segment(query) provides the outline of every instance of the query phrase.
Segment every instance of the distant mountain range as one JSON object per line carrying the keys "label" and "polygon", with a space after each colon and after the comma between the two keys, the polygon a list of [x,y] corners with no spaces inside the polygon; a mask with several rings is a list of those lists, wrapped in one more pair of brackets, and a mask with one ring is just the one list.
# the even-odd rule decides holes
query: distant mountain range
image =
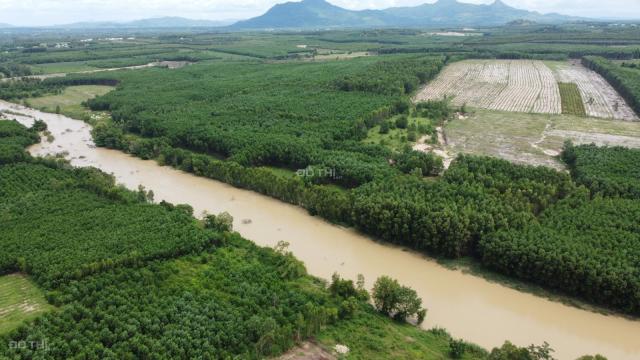
{"label": "distant mountain range", "polygon": [[231,25],[237,21],[235,20],[222,21],[202,20],[197,20],[178,17],[160,17],[158,18],[154,18],[144,19],[126,22],[82,22],[64,25],[54,26],[58,28],[76,29],[81,28],[124,28],[139,29],[162,28],[182,28],[205,27],[219,27]]}
{"label": "distant mountain range", "polygon": [[[68,24],[49,26],[46,28],[61,29],[136,29],[181,28],[205,28],[222,27],[230,25],[238,20],[223,20],[219,21],[209,20],[197,20],[179,17],[160,17],[158,18],[152,18],[123,22],[81,22]],[[0,28],[9,28],[14,26],[0,23]]]}
{"label": "distant mountain range", "polygon": [[503,25],[516,20],[526,20],[541,23],[560,23],[585,19],[557,14],[544,14],[514,8],[499,0],[489,5],[478,5],[458,2],[454,0],[440,0],[432,4],[427,4],[411,7],[399,7],[380,10],[364,10],[358,11],[348,10],[331,4],[324,0],[304,0],[300,2],[291,2],[275,5],[263,15],[248,20],[236,22],[232,27],[240,29],[325,28],[356,27],[429,27],[452,26],[494,26]]}
{"label": "distant mountain range", "polygon": [[[426,4],[410,7],[398,7],[379,10],[349,10],[334,5],[324,0],[304,0],[299,2],[288,2],[275,5],[263,15],[246,20],[236,22],[231,20],[225,21],[196,20],[179,17],[168,17],[152,18],[126,22],[83,22],[47,27],[63,29],[143,29],[166,28],[202,28],[225,27],[231,30],[254,29],[311,29],[344,28],[398,27],[469,27],[500,26],[517,20],[521,21],[543,23],[561,23],[588,19],[556,14],[545,14],[514,8],[499,0],[489,5],[479,5],[459,2],[455,0],[439,0],[432,4]],[[10,24],[0,24],[0,28],[11,28]]]}

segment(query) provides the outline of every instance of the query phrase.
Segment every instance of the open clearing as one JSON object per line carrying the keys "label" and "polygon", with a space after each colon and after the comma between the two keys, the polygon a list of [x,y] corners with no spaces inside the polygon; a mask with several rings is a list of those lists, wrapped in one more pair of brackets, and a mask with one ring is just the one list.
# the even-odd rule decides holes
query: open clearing
{"label": "open clearing", "polygon": [[337,358],[333,353],[326,350],[317,344],[307,341],[293,348],[276,359],[281,360],[334,360]]}
{"label": "open clearing", "polygon": [[54,309],[45,300],[42,292],[25,276],[20,274],[12,274],[10,275],[0,276],[0,335],[8,332],[19,326],[23,322],[34,318],[42,313]]}
{"label": "open clearing", "polygon": [[478,110],[471,117],[449,121],[446,127],[447,149],[451,154],[466,153],[499,157],[516,163],[549,166],[560,170],[564,166],[555,158],[560,152],[565,140],[570,139],[576,144],[595,143],[599,145],[622,146],[640,149],[640,122],[630,122],[565,115],[531,114]]}
{"label": "open clearing", "polygon": [[55,112],[57,106],[60,106],[60,112],[71,117],[78,119],[82,119],[90,112],[82,106],[82,102],[100,95],[103,95],[114,89],[115,87],[98,85],[82,85],[78,86],[70,86],[64,89],[62,93],[55,95],[51,95],[35,98],[26,99],[31,106],[47,112]]}
{"label": "open clearing", "polygon": [[545,114],[562,114],[562,104],[558,82],[576,84],[582,97],[587,115],[592,117],[609,118],[625,120],[638,120],[637,116],[615,90],[599,75],[576,62],[548,62],[525,60],[468,60],[454,63],[446,67],[438,77],[417,94],[415,101],[436,100],[452,96],[454,105],[460,106],[464,104],[476,108],[502,111]]}

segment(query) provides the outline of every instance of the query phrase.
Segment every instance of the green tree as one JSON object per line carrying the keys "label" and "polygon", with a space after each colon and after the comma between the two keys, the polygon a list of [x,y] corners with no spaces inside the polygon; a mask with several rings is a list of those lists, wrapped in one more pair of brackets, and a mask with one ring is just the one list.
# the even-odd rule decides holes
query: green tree
{"label": "green tree", "polygon": [[380,126],[379,134],[388,134],[390,129],[390,126],[388,121],[383,121]]}
{"label": "green tree", "polygon": [[450,356],[454,359],[461,359],[463,356],[465,352],[466,348],[466,343],[462,340],[451,339],[449,343],[449,352]]}
{"label": "green tree", "polygon": [[402,115],[395,120],[395,124],[397,128],[402,129],[406,129],[408,125],[408,118],[406,115]]}
{"label": "green tree", "polygon": [[233,217],[227,212],[223,212],[217,215],[210,215],[208,214],[204,216],[204,220],[205,228],[214,229],[220,231],[233,231]]}
{"label": "green tree", "polygon": [[405,321],[412,316],[416,316],[421,323],[426,315],[426,310],[422,308],[422,301],[413,289],[400,285],[397,280],[385,276],[381,276],[374,285],[373,294],[374,304],[377,310],[388,316],[393,316],[395,320]]}

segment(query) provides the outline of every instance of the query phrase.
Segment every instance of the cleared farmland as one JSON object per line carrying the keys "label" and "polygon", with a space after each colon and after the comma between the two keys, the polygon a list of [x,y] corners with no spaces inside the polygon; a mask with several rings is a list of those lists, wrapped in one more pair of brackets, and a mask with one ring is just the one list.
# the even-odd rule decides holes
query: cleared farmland
{"label": "cleared farmland", "polygon": [[638,117],[626,102],[608,82],[601,76],[595,72],[588,69],[577,62],[556,64],[554,67],[554,72],[559,82],[574,83],[577,85],[583,100],[587,115],[592,117],[609,118],[631,121],[638,121]]}
{"label": "cleared farmland", "polygon": [[449,66],[432,82],[415,97],[417,101],[442,99],[446,97],[452,97],[454,104],[459,106],[465,104],[474,107],[495,110],[517,112],[527,112],[557,114],[561,113],[561,99],[557,83],[552,70],[540,61],[518,60],[490,60],[482,61],[474,60],[454,63]]}
{"label": "cleared farmland", "polygon": [[575,62],[548,62],[524,60],[468,60],[451,64],[434,80],[416,95],[415,101],[438,100],[447,97],[451,98],[454,105],[460,106],[464,104],[477,108],[502,111],[547,114],[562,114],[562,102],[558,82],[576,85],[582,100],[586,115],[591,117],[627,120],[638,120],[637,116],[618,93],[598,74]]}

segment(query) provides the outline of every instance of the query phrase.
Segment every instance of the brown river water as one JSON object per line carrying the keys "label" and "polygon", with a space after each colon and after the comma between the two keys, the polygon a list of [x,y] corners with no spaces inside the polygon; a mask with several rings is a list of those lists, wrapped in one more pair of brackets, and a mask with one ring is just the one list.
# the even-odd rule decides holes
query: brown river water
{"label": "brown river water", "polygon": [[[455,337],[476,343],[488,349],[500,345],[507,339],[518,345],[541,344],[546,340],[556,351],[555,356],[560,359],[574,359],[581,355],[599,353],[613,360],[640,360],[640,322],[618,316],[606,315],[583,310],[510,288],[458,270],[449,269],[424,256],[399,248],[381,244],[353,230],[334,225],[308,214],[302,209],[250,191],[238,189],[224,183],[196,176],[126,155],[122,152],[95,147],[91,139],[90,126],[81,121],[59,115],[44,113],[0,100],[0,110],[11,110],[28,116],[6,115],[30,126],[34,118],[44,120],[55,139],[52,143],[45,142],[32,146],[29,150],[34,156],[68,152],[66,156],[74,166],[93,166],[114,175],[119,182],[134,190],[141,184],[154,192],[156,201],[165,200],[176,204],[183,203],[191,205],[197,215],[204,211],[216,214],[226,210],[235,218],[234,229],[259,245],[273,246],[282,240],[290,243],[290,250],[306,264],[309,273],[328,280],[334,271],[352,280],[362,273],[370,286],[380,275],[388,275],[415,289],[428,309],[424,328],[437,326],[445,328]],[[249,218],[251,223],[242,223]]]}

